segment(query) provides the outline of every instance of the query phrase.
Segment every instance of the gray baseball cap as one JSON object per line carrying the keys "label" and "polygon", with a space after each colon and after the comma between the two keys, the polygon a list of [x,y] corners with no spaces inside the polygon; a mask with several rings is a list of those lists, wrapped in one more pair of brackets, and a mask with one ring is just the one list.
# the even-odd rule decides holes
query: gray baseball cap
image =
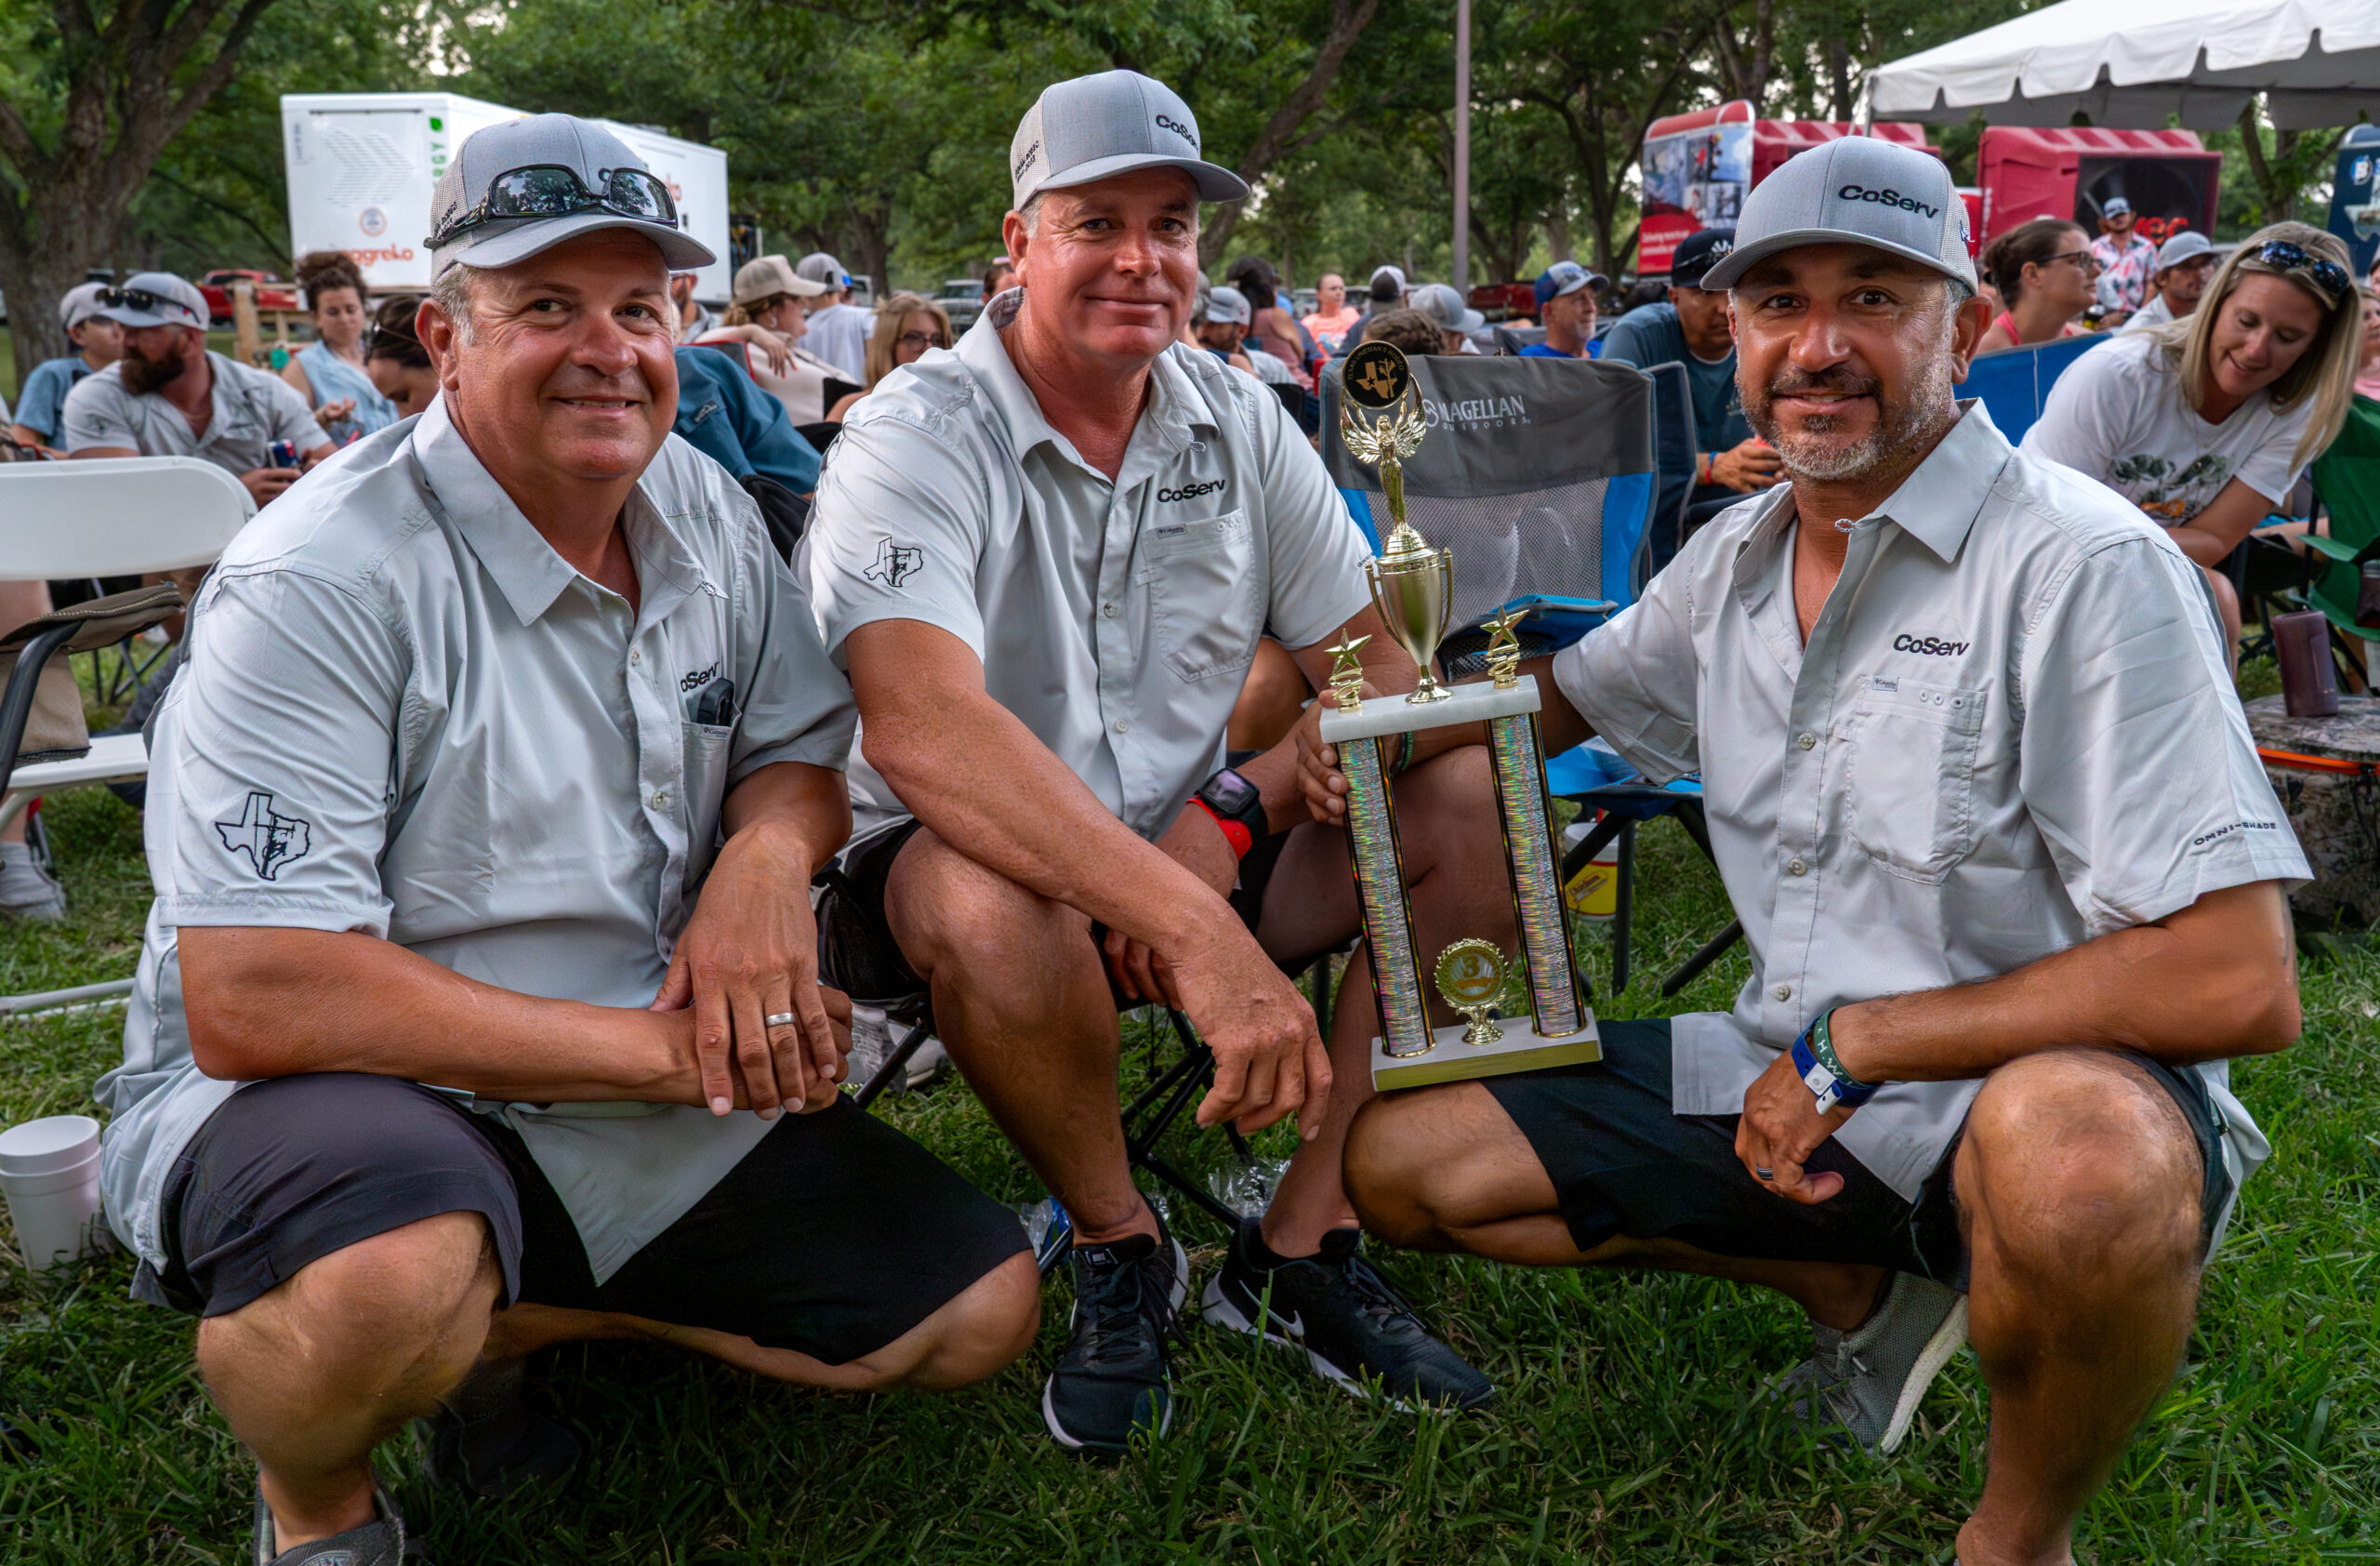
{"label": "gray baseball cap", "polygon": [[[204,294],[187,280],[166,272],[137,272],[109,293],[126,301],[120,304],[105,305],[96,312],[131,328],[168,325],[192,327],[204,331],[209,324],[209,311]],[[151,299],[144,309],[130,302],[128,296],[146,294]]]}
{"label": "gray baseball cap", "polygon": [[2185,230],[2167,239],[2157,252],[2156,270],[2167,270],[2197,258],[2215,256],[2216,248],[2204,233],[2194,230]]}
{"label": "gray baseball cap", "polygon": [[1965,207],[1942,160],[1906,146],[1866,137],[1844,137],[1792,156],[1750,193],[1736,222],[1734,249],[1700,279],[1704,290],[1727,290],[1752,266],[1774,254],[1805,246],[1845,243],[1866,245],[1928,266],[1974,287],[1977,274],[1968,248]]}
{"label": "gray baseball cap", "polygon": [[1047,87],[1022,119],[1012,143],[1012,206],[1020,210],[1038,192],[1076,187],[1141,168],[1173,167],[1190,175],[1203,202],[1235,201],[1249,195],[1247,183],[1229,170],[1203,159],[1197,123],[1183,100],[1167,86],[1136,72],[1118,70],[1069,79]]}
{"label": "gray baseball cap", "polygon": [[[566,114],[545,113],[489,126],[469,137],[437,183],[430,206],[433,241],[450,224],[485,201],[495,181],[509,172],[541,166],[569,169],[589,192],[602,195],[615,171],[651,172],[623,141],[598,124]],[[479,268],[501,268],[522,261],[569,239],[598,231],[619,228],[652,238],[671,272],[690,272],[713,264],[716,255],[671,221],[594,206],[556,215],[486,219],[453,234],[442,245],[425,241],[432,250],[434,278],[460,261]]]}
{"label": "gray baseball cap", "polygon": [[1425,284],[1413,288],[1407,302],[1409,307],[1437,324],[1442,329],[1468,334],[1485,325],[1485,315],[1468,308],[1460,293],[1452,285],[1442,284]]}
{"label": "gray baseball cap", "polygon": [[1205,315],[1208,322],[1246,325],[1253,320],[1250,300],[1238,289],[1228,285],[1215,285],[1208,292]]}
{"label": "gray baseball cap", "polygon": [[840,290],[850,285],[851,280],[839,260],[828,252],[813,252],[802,258],[795,268],[797,275],[803,279],[822,285],[828,290]]}
{"label": "gray baseball cap", "polygon": [[102,297],[109,285],[97,282],[87,282],[71,288],[61,297],[59,307],[59,317],[61,328],[70,330],[103,312]]}

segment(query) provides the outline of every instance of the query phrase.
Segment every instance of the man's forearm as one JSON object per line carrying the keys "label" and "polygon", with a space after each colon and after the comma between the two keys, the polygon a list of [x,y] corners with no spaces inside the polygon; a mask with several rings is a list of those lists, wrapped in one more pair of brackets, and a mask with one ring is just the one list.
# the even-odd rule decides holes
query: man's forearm
{"label": "man's forearm", "polygon": [[1973,1079],[2025,1055],[2070,1045],[2131,1050],[2173,1066],[2274,1051],[2294,1041],[2300,1026],[2294,954],[2286,907],[2275,883],[2259,883],[2212,893],[2163,922],[2119,930],[1989,981],[1865,1001],[1835,1009],[1829,1029],[1844,1070],[1864,1082]]}
{"label": "man's forearm", "polygon": [[704,1100],[693,1061],[691,1015],[525,996],[470,979],[390,941],[363,934],[253,927],[185,927],[178,932],[179,966],[193,1054],[203,1071],[222,1080],[244,1080],[337,1071],[387,1075],[509,1099],[535,1102],[623,1100],[696,1104]]}
{"label": "man's forearm", "polygon": [[849,837],[852,820],[848,790],[841,772],[800,763],[780,763],[760,768],[739,782],[723,799],[721,816],[723,832],[730,838],[755,827],[776,832],[803,846],[813,874],[838,852]]}

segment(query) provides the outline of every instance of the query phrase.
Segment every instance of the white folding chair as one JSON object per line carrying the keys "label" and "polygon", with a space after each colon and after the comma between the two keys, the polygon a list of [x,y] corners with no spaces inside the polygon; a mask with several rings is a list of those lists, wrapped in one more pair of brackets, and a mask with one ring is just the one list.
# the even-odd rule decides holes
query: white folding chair
{"label": "white folding chair", "polygon": [[[0,577],[14,580],[123,577],[179,570],[211,564],[256,511],[253,498],[236,478],[213,463],[192,458],[164,457],[0,464]],[[165,619],[182,606],[173,589],[161,587],[117,594],[57,611],[0,636],[0,650],[20,654],[0,701],[0,828],[11,823],[34,798],[75,787],[141,778],[148,769],[145,744],[139,734],[93,737],[83,753],[18,764],[19,750],[43,668],[60,651],[85,651],[119,643]],[[21,1009],[31,997],[0,997],[0,1013]]]}

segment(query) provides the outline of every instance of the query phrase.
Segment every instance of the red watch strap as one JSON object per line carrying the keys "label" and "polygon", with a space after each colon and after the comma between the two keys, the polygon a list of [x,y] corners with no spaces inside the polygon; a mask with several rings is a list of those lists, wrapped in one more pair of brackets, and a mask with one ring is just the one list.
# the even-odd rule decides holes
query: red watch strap
{"label": "red watch strap", "polygon": [[1223,834],[1233,848],[1236,858],[1244,858],[1254,845],[1254,836],[1243,823],[1223,816],[1204,801],[1194,797],[1190,803],[1196,805],[1207,814]]}

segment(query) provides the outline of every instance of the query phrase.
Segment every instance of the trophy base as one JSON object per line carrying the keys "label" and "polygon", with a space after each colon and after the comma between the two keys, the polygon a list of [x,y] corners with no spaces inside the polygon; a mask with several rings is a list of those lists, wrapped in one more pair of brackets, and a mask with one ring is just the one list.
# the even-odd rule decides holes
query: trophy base
{"label": "trophy base", "polygon": [[1580,1031],[1551,1040],[1539,1034],[1527,1017],[1502,1020],[1503,1039],[1483,1046],[1466,1042],[1467,1024],[1456,1023],[1434,1030],[1435,1046],[1420,1055],[1399,1057],[1388,1056],[1379,1037],[1371,1042],[1371,1079],[1376,1092],[1387,1092],[1601,1060],[1599,1033],[1592,1017]]}

